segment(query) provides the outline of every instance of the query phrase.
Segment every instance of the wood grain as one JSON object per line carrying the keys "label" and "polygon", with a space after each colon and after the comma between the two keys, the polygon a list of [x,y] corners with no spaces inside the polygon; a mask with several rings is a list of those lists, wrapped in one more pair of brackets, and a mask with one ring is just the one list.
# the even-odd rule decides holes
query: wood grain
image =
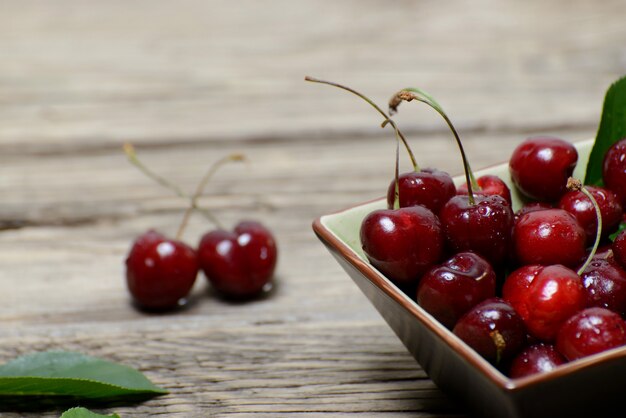
{"label": "wood grain", "polygon": [[[378,128],[379,118],[366,105],[337,90],[303,82],[305,73],[351,83],[383,105],[392,92],[409,84],[425,87],[439,98],[458,125],[474,168],[503,161],[526,135],[548,133],[579,141],[594,135],[605,87],[626,69],[624,2],[479,2],[402,1],[392,4],[378,1],[164,2],[154,1],[2,1],[0,17],[0,230],[0,362],[31,351],[55,348],[81,351],[137,367],[171,394],[142,403],[93,408],[125,416],[226,417],[364,416],[369,417],[450,417],[468,414],[435,387],[364,297],[316,239],[309,224],[320,215],[383,195],[393,173],[393,135]],[[141,158],[155,170],[190,192],[212,162],[231,152],[245,152],[251,163],[224,167],[201,202],[229,226],[244,218],[258,218],[275,232],[281,251],[274,289],[266,298],[237,305],[217,299],[200,276],[186,309],[169,314],[149,315],[132,308],[125,288],[123,260],[134,237],[151,227],[174,235],[187,202],[154,184],[128,164],[119,146],[129,140],[136,144]],[[405,104],[397,119],[411,140],[421,164],[459,173],[462,166],[451,137],[431,111]],[[0,405],[1,417],[56,417],[67,404],[38,409]],[[195,215],[184,238],[193,245],[212,225]]]}

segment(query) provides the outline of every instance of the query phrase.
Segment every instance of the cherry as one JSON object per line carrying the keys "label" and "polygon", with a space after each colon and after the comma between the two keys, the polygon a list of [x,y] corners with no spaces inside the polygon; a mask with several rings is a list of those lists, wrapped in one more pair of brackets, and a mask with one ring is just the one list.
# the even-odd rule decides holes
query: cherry
{"label": "cherry", "polygon": [[621,268],[616,265],[614,261],[596,255],[581,274],[582,282],[587,294],[587,307],[603,307],[623,315],[626,314],[626,272]]}
{"label": "cherry", "polygon": [[509,303],[499,298],[491,298],[485,300],[472,308],[459,319],[453,329],[453,333],[460,338],[487,360],[498,365],[502,361],[512,358],[519,350],[525,341],[526,331],[522,319]]}
{"label": "cherry", "polygon": [[444,242],[439,220],[431,211],[421,206],[414,206],[392,210],[388,209],[374,211],[366,216],[361,225],[360,234],[361,243],[369,261],[387,277],[394,282],[403,285],[413,284],[417,282],[424,272],[442,259]]}
{"label": "cherry", "polygon": [[[558,207],[573,214],[585,231],[588,243],[592,243],[596,234],[597,222],[595,210],[593,204],[590,199],[586,197],[582,191],[569,191],[562,196],[558,204]],[[616,194],[610,190],[601,187],[587,186],[588,191],[592,194],[600,208],[602,219],[602,236],[605,237],[610,233],[617,228],[622,218],[622,206]]]}
{"label": "cherry", "polygon": [[619,314],[604,308],[592,307],[577,313],[567,320],[560,329],[558,333],[556,345],[558,351],[571,361],[626,344],[626,324]]}
{"label": "cherry", "polygon": [[561,139],[544,136],[538,136],[527,139],[515,149],[509,162],[509,168],[512,180],[519,190],[530,198],[543,201],[556,201],[566,192],[566,181],[572,174],[578,159],[577,151],[573,145]]}
{"label": "cherry", "polygon": [[509,254],[513,221],[513,215],[511,207],[505,199],[498,195],[490,195],[486,196],[476,195],[473,204],[467,195],[457,195],[448,201],[440,213],[440,217],[445,235],[448,248],[453,252],[466,251],[474,251],[487,259],[495,266],[499,267],[504,263]]}
{"label": "cherry", "polygon": [[431,269],[420,280],[417,291],[417,303],[445,326],[451,329],[462,315],[481,301],[495,296],[496,275],[489,263],[477,254],[469,252],[463,252],[457,254],[442,264]]}
{"label": "cherry", "polygon": [[181,241],[169,239],[154,230],[150,230],[137,238],[133,244],[126,260],[126,277],[127,285],[133,299],[138,306],[145,309],[158,310],[170,309],[179,305],[182,299],[186,297],[194,284],[198,270],[198,263],[195,251]]}
{"label": "cherry", "polygon": [[198,257],[201,269],[213,287],[222,295],[228,298],[240,299],[253,297],[262,292],[271,281],[277,261],[277,247],[273,236],[270,231],[258,222],[252,221],[242,221],[236,225],[233,232],[220,229],[214,230],[202,236],[198,249]]}
{"label": "cherry", "polygon": [[[477,178],[476,182],[479,187],[477,190],[473,190],[475,194],[490,195],[498,195],[502,197],[512,206],[512,201],[510,189],[502,179],[494,175],[484,175]],[[466,182],[457,188],[457,194],[463,195],[468,194],[468,187]]]}
{"label": "cherry", "polygon": [[[406,172],[399,176],[399,206],[402,207],[421,205],[431,210],[433,213],[438,214],[441,208],[450,198],[456,194],[455,186],[449,174],[439,170],[430,168],[426,168],[419,171]],[[393,180],[389,186],[387,196],[388,208],[392,209],[394,205],[395,195],[395,180]]]}
{"label": "cherry", "polygon": [[616,193],[619,196],[622,206],[626,206],[626,137],[611,146],[606,153],[604,157],[602,175],[605,186]]}
{"label": "cherry", "polygon": [[548,209],[529,212],[519,217],[518,221],[513,228],[513,243],[515,256],[521,264],[541,264],[545,265],[556,264],[561,264],[571,267],[579,265],[585,256],[586,238],[585,232],[572,214],[561,209]]}
{"label": "cherry", "polygon": [[498,195],[474,195],[474,190],[478,190],[479,186],[474,177],[458,133],[447,115],[442,108],[431,96],[419,89],[409,88],[400,91],[393,96],[389,104],[391,111],[396,111],[402,101],[411,101],[415,100],[426,104],[437,112],[445,121],[453,134],[462,158],[466,181],[467,195],[458,195],[453,197],[444,205],[439,214],[445,235],[447,245],[453,252],[466,251],[473,251],[488,259],[496,268],[501,266],[507,257],[510,244],[513,219],[513,214],[510,203],[504,198]]}
{"label": "cherry", "polygon": [[514,224],[516,224],[523,215],[527,213],[536,211],[541,210],[554,208],[550,204],[543,202],[530,202],[523,205],[514,215]]}
{"label": "cherry", "polygon": [[619,233],[613,242],[612,246],[612,250],[615,260],[621,267],[626,269],[626,230]]}
{"label": "cherry", "polygon": [[519,378],[529,376],[538,373],[544,373],[553,370],[560,365],[568,362],[556,349],[554,345],[550,344],[539,343],[527,347],[518,354],[511,363],[509,374],[510,378]]}
{"label": "cherry", "polygon": [[508,301],[521,316],[530,334],[541,341],[553,341],[562,323],[575,313],[584,308],[586,301],[586,294],[580,277],[572,270],[562,265],[551,265],[549,266],[525,266],[511,273],[507,278],[503,287],[503,298]]}

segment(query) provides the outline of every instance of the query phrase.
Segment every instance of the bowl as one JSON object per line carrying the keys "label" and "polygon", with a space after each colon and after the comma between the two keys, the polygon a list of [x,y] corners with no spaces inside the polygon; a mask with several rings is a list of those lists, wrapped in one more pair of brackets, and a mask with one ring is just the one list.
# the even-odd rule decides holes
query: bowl
{"label": "bowl", "polygon": [[[618,348],[564,364],[549,372],[516,379],[509,378],[484,359],[418,305],[412,295],[408,296],[369,263],[361,248],[359,230],[363,218],[372,211],[386,207],[386,199],[382,198],[317,218],[312,225],[315,233],[374,306],[427,374],[445,393],[465,403],[477,417],[579,417],[602,416],[619,411],[619,404],[626,391],[626,347]],[[502,178],[511,189],[514,211],[522,205],[522,198],[512,185],[508,171],[508,162],[476,172],[477,177],[484,174],[495,174]],[[583,179],[593,140],[575,143],[580,159],[573,176]],[[456,184],[464,183],[464,176],[454,178]],[[626,414],[626,407],[621,407],[620,417]]]}

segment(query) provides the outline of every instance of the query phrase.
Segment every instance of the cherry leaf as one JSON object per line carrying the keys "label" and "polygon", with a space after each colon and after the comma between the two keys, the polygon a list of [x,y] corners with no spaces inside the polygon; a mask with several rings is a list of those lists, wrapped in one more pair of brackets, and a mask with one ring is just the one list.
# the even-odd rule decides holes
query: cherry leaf
{"label": "cherry leaf", "polygon": [[97,399],[118,398],[126,396],[141,397],[152,397],[167,393],[164,389],[157,387],[138,371],[129,367],[101,359],[74,352],[55,351],[30,354],[16,358],[0,367],[0,396],[60,396],[90,399]]}
{"label": "cherry leaf", "polygon": [[60,418],[120,418],[119,414],[104,415],[98,414],[91,411],[85,408],[77,407],[78,408],[73,408],[66,411],[62,414]]}
{"label": "cherry leaf", "polygon": [[610,147],[621,139],[626,137],[626,77],[622,77],[610,86],[605,96],[602,114],[594,145],[590,155],[585,178],[585,184],[594,185],[602,185],[602,167],[605,154]]}

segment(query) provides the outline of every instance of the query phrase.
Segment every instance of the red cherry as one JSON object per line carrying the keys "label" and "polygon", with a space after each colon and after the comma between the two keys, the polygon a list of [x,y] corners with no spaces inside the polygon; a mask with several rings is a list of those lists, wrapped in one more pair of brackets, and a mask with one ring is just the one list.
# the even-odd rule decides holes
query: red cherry
{"label": "red cherry", "polygon": [[558,366],[568,361],[555,349],[554,345],[541,343],[527,347],[515,357],[511,364],[509,375],[512,378],[519,378],[532,375],[538,373],[543,373],[553,370]]}
{"label": "red cherry", "polygon": [[543,341],[552,341],[562,323],[575,313],[584,308],[586,301],[586,295],[580,278],[573,270],[561,265],[552,265],[550,266],[527,266],[512,273],[508,276],[503,287],[503,298],[508,301],[521,316],[530,334]]}
{"label": "red cherry", "polygon": [[470,204],[469,195],[457,195],[448,201],[440,213],[440,217],[446,238],[447,245],[453,252],[472,251],[484,257],[496,267],[503,265],[510,248],[513,215],[511,207],[505,199],[497,195],[482,196],[476,195],[474,204]]}
{"label": "red cherry", "polygon": [[572,174],[578,159],[576,148],[568,142],[557,138],[542,136],[528,138],[515,149],[509,162],[509,166],[511,177],[514,183],[522,193],[531,198],[543,201],[556,201],[565,193],[567,180]]}
{"label": "red cherry", "polygon": [[615,264],[614,262],[596,255],[581,274],[582,282],[587,294],[587,307],[603,307],[623,315],[626,314],[626,272]]}
{"label": "red cherry", "polygon": [[621,231],[618,235],[613,242],[612,246],[612,250],[615,260],[621,267],[626,269],[626,231]]}
{"label": "red cherry", "polygon": [[270,231],[258,222],[250,221],[239,222],[233,232],[222,230],[214,230],[204,235],[199,243],[198,255],[200,266],[213,287],[223,296],[237,299],[254,297],[262,292],[267,284],[271,281],[277,260],[277,247],[273,236]]}
{"label": "red cherry", "polygon": [[443,253],[443,235],[438,218],[429,210],[421,206],[413,206],[394,210],[387,209],[374,211],[366,216],[362,223],[360,231],[360,237],[363,249],[372,265],[381,271],[387,278],[401,285],[408,285],[416,283],[425,271],[441,260]]}
{"label": "red cherry", "polygon": [[136,304],[141,308],[158,310],[175,308],[180,301],[187,296],[195,281],[198,270],[198,264],[195,251],[181,241],[168,239],[158,232],[150,230],[136,239],[132,246],[126,261],[126,277],[128,288]]}
{"label": "red cherry", "polygon": [[626,137],[611,146],[605,155],[603,162],[603,180],[606,187],[613,191],[619,196],[622,206],[626,206]]}
{"label": "red cherry", "polygon": [[[476,181],[479,187],[479,190],[473,190],[474,193],[478,195],[498,195],[502,197],[512,206],[511,192],[505,182],[500,178],[494,175],[484,175],[477,178]],[[457,187],[457,194],[462,195],[468,194],[467,182]]]}
{"label": "red cherry", "polygon": [[574,315],[565,322],[558,333],[556,347],[567,359],[571,361],[626,344],[626,324],[622,318],[616,313],[604,308],[592,307],[594,308],[588,308]]}
{"label": "red cherry", "polygon": [[[558,203],[558,207],[571,213],[578,221],[585,231],[588,243],[593,243],[596,235],[597,225],[598,224],[595,209],[590,199],[581,191],[571,191],[564,194]],[[622,218],[622,206],[616,194],[605,188],[590,186],[585,186],[592,195],[598,204],[602,218],[602,236],[605,237],[617,228]]]}
{"label": "red cherry", "polygon": [[460,318],[454,327],[453,332],[455,334],[487,360],[496,364],[511,358],[517,353],[524,343],[526,334],[526,330],[522,319],[509,303],[499,298],[490,298],[473,307]]}
{"label": "red cherry", "polygon": [[557,264],[562,264],[569,267],[573,267],[579,265],[585,256],[586,234],[573,215],[561,209],[547,209],[526,213],[519,218],[513,229],[513,243],[515,256],[521,264],[540,264],[544,265]]}
{"label": "red cherry", "polygon": [[524,214],[540,210],[550,209],[554,208],[551,205],[545,202],[530,202],[523,205],[514,215],[514,223],[515,225]]}
{"label": "red cherry", "polygon": [[496,276],[491,266],[485,259],[474,253],[468,252],[463,252],[457,254],[442,264],[431,269],[420,280],[417,291],[417,303],[445,326],[451,329],[462,315],[481,301],[495,296],[495,288]]}
{"label": "red cherry", "polygon": [[[415,171],[404,173],[399,176],[399,207],[406,207],[420,205],[426,207],[434,213],[438,214],[441,208],[456,192],[454,184],[452,179],[448,173],[436,169],[426,168],[419,171]],[[389,186],[387,196],[388,208],[393,210],[395,195],[395,178]]]}

